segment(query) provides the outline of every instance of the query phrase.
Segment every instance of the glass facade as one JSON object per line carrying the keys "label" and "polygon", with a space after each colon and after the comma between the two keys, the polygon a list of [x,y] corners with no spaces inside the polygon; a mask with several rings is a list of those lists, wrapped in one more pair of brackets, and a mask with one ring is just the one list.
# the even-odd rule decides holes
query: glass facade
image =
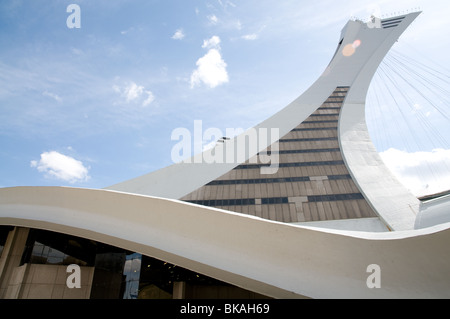
{"label": "glass facade", "polygon": [[[182,283],[185,288],[185,298],[266,298],[266,297],[228,284],[220,281],[183,268],[179,266],[144,255],[90,240],[73,236],[42,230],[30,229],[28,238],[22,258],[22,264],[61,265],[77,264],[81,266],[94,267],[94,272],[90,294],[90,299],[171,299],[175,297],[173,293],[176,283]],[[7,236],[7,232],[0,228],[0,239]]]}
{"label": "glass facade", "polygon": [[322,141],[338,141],[338,138],[336,137],[325,137],[323,138],[297,138],[285,139],[281,139],[277,142],[283,143],[298,142],[306,142],[315,141],[313,142]]}
{"label": "glass facade", "polygon": [[62,234],[49,232],[48,231],[31,229],[29,234],[23,255],[21,264],[27,263],[38,264],[68,265],[72,264],[76,264],[80,266],[93,266],[95,257],[93,253],[94,249],[89,240],[77,238]]}
{"label": "glass facade", "polygon": [[[344,165],[344,161],[339,160],[337,161],[324,161],[306,162],[302,162],[282,163],[278,164],[278,167],[282,168],[287,167],[295,167],[316,166],[323,166],[327,165],[331,166],[340,165]],[[271,165],[269,164],[244,164],[236,167],[234,170],[243,169],[258,169],[262,167],[268,167]]]}
{"label": "glass facade", "polygon": [[[253,184],[276,183],[299,182],[311,181],[311,176],[303,176],[301,177],[291,177],[275,178],[253,179],[247,179],[225,180],[216,180],[211,182],[205,185],[211,186],[216,185],[230,185],[249,184]],[[348,174],[344,174],[342,175],[327,175],[326,178],[330,180],[351,179],[351,176]]]}
{"label": "glass facade", "polygon": [[31,256],[29,262],[33,264],[44,264],[65,265],[76,264],[82,266],[86,266],[87,264],[86,262],[70,256],[60,251],[49,246],[43,244],[39,242],[35,241],[32,250]]}
{"label": "glass facade", "polygon": [[1,258],[4,248],[4,247],[6,243],[7,237],[9,233],[13,228],[14,227],[6,226],[0,226],[0,256]]}
{"label": "glass facade", "polygon": [[141,255],[94,241],[73,236],[41,230],[31,229],[24,252],[21,263],[57,265],[65,265],[76,264],[80,266],[95,267],[91,293],[91,299],[107,299],[111,298],[116,299],[120,298],[129,299],[137,298]]}
{"label": "glass facade", "polygon": [[123,272],[125,277],[125,289],[123,299],[136,299],[138,298],[141,267],[142,259],[142,255],[138,253],[127,254],[126,258]]}
{"label": "glass facade", "polygon": [[[187,200],[187,202],[200,205],[207,206],[217,207],[222,206],[232,206],[255,205],[257,200],[254,198],[247,198],[245,199],[231,199],[209,200]],[[337,201],[360,200],[364,199],[361,193],[348,193],[346,194],[341,194],[319,195],[308,195],[304,197],[309,201],[307,202],[316,202]],[[259,198],[261,205],[270,204],[285,204],[289,203],[289,197],[271,197],[269,198]]]}
{"label": "glass facade", "polygon": [[139,288],[139,299],[169,299],[173,298],[173,287],[176,282],[182,282],[192,286],[205,285],[227,285],[216,280],[188,270],[178,266],[153,258],[147,256],[143,256],[142,262],[140,283]]}

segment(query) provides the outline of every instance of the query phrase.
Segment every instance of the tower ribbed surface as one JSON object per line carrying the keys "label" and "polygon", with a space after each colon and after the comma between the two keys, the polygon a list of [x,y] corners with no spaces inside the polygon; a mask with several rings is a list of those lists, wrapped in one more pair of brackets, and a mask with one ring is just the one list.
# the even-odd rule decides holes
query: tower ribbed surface
{"label": "tower ribbed surface", "polygon": [[[349,173],[343,161],[338,139],[338,127],[341,108],[349,87],[337,87],[321,106],[305,120],[278,141],[279,163],[278,171],[274,174],[262,174],[260,168],[269,164],[261,164],[257,162],[257,155],[215,180],[184,196],[181,200],[202,205],[215,207],[281,222],[299,222],[333,220],[373,217],[377,216],[361,194]],[[271,152],[271,146],[266,151]]]}

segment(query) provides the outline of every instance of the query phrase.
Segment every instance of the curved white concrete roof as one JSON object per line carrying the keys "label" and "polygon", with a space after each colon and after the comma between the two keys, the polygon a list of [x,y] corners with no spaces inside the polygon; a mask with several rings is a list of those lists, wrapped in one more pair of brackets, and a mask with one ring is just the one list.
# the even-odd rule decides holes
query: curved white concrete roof
{"label": "curved white concrete roof", "polygon": [[[51,230],[88,238],[148,255],[262,294],[278,298],[298,298],[302,297],[325,298],[450,298],[450,256],[447,245],[450,240],[450,223],[420,230],[376,233],[337,231],[290,225],[179,201],[111,191],[53,187],[21,187],[0,189],[0,224],[21,226]],[[371,263],[381,266],[381,288],[368,289],[366,283],[369,274],[365,271]]]}

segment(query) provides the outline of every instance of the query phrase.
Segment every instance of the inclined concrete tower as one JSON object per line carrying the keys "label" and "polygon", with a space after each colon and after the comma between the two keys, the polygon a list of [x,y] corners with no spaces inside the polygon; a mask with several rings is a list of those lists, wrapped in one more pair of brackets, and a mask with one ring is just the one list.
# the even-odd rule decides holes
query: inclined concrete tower
{"label": "inclined concrete tower", "polygon": [[[331,61],[318,80],[299,97],[279,112],[241,135],[222,138],[215,147],[184,161],[143,176],[103,189],[88,189],[57,187],[17,187],[0,189],[0,224],[16,227],[9,237],[0,261],[0,296],[20,297],[27,267],[19,262],[26,240],[26,229],[44,229],[97,241],[153,257],[257,293],[276,298],[417,298],[450,297],[450,258],[447,245],[450,240],[449,217],[428,220],[427,228],[414,229],[421,211],[421,203],[396,180],[382,162],[371,141],[365,122],[365,103],[367,91],[377,67],[400,36],[419,14],[417,12],[381,20],[374,18],[371,22],[349,21],[343,29]],[[378,285],[372,285],[370,274],[377,269],[381,271]],[[244,153],[239,153],[243,144]]]}

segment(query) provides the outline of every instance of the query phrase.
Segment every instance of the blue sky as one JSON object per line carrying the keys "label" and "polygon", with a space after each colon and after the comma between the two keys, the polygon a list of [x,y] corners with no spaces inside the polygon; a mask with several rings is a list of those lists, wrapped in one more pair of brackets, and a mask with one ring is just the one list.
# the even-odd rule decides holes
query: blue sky
{"label": "blue sky", "polygon": [[[408,0],[386,1],[326,1],[150,0],[110,1],[2,0],[0,7],[0,187],[39,185],[50,185],[101,188],[171,165],[172,131],[180,127],[193,129],[194,120],[203,120],[203,128],[247,128],[257,124],[278,111],[306,90],[324,70],[336,48],[341,29],[352,15],[365,19],[373,12],[389,15],[420,7],[423,13],[394,46],[397,53],[431,65],[449,75],[450,23],[450,6],[447,1],[420,1]],[[417,194],[450,189],[450,147],[425,133],[419,143],[405,142],[405,136],[411,135],[389,116],[392,105],[387,93],[379,96],[369,92],[368,111],[368,125],[377,148],[395,173]],[[450,134],[448,120],[418,96],[404,106],[407,117],[420,113],[447,141]],[[80,6],[81,28],[68,28],[66,21],[70,14],[65,10],[70,3]],[[437,164],[430,169],[417,173],[418,168],[430,168],[430,162]],[[441,106],[446,114],[450,114],[448,104]]]}

